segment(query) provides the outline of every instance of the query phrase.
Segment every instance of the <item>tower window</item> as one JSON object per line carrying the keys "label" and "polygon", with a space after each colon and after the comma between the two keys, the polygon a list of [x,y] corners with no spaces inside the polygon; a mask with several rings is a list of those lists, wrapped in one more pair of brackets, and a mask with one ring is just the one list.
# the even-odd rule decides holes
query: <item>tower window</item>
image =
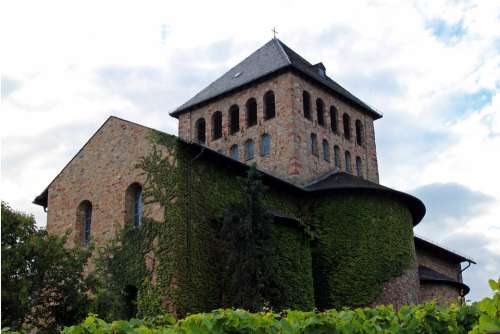
{"label": "tower window", "polygon": [[343,123],[344,137],[347,139],[351,139],[351,130],[350,121],[350,117],[348,114],[344,113],[343,116]]}
{"label": "tower window", "polygon": [[316,101],[316,105],[317,117],[318,125],[323,126],[325,125],[324,116],[324,104],[322,100],[323,99],[318,98]]}
{"label": "tower window", "polygon": [[206,123],[204,118],[201,118],[196,121],[196,126],[195,124],[196,130],[196,134],[197,142],[203,144],[205,143],[206,139]]}
{"label": "tower window", "polygon": [[263,134],[261,138],[261,154],[262,156],[266,156],[270,154],[270,136],[267,134]]}
{"label": "tower window", "polygon": [[336,166],[339,170],[341,167],[340,150],[339,146],[335,145],[334,148],[334,154],[335,168]]}
{"label": "tower window", "polygon": [[349,151],[345,151],[345,170],[347,173],[351,173],[351,156]]}
{"label": "tower window", "polygon": [[310,136],[310,148],[311,154],[318,156],[317,138],[316,134],[312,133]]}
{"label": "tower window", "polygon": [[254,157],[254,142],[252,139],[248,139],[245,143],[245,148],[246,160],[252,160]]}
{"label": "tower window", "polygon": [[257,124],[257,103],[255,98],[250,98],[246,103],[246,127],[250,127]]}
{"label": "tower window", "polygon": [[229,110],[230,126],[230,133],[233,134],[239,131],[240,127],[239,122],[239,107],[236,105],[232,105]]}
{"label": "tower window", "polygon": [[363,134],[363,128],[362,123],[358,118],[355,123],[356,139],[356,143],[359,145],[363,145],[364,141]]}
{"label": "tower window", "polygon": [[265,120],[270,119],[275,117],[275,96],[273,91],[269,91],[265,93],[264,98],[264,118]]}
{"label": "tower window", "polygon": [[303,91],[303,107],[304,117],[310,120],[312,119],[311,116],[311,100],[310,95],[307,91]]}
{"label": "tower window", "polygon": [[212,136],[213,140],[217,139],[222,137],[222,112],[220,111],[216,111],[212,116]]}
{"label": "tower window", "polygon": [[239,160],[239,153],[238,146],[239,145],[235,144],[231,146],[230,150],[230,154],[231,158],[235,160]]}
{"label": "tower window", "polygon": [[77,222],[78,240],[82,244],[86,246],[90,244],[91,236],[92,214],[92,206],[91,201],[85,200],[79,204],[77,211]]}
{"label": "tower window", "polygon": [[330,123],[331,129],[333,133],[338,133],[338,112],[335,106],[331,106],[330,109]]}
{"label": "tower window", "polygon": [[323,155],[323,159],[326,161],[330,161],[330,157],[329,146],[328,142],[325,138],[322,142]]}
{"label": "tower window", "polygon": [[358,157],[360,156],[356,157],[356,172],[357,176],[361,177],[363,176],[362,173],[362,161],[360,157]]}

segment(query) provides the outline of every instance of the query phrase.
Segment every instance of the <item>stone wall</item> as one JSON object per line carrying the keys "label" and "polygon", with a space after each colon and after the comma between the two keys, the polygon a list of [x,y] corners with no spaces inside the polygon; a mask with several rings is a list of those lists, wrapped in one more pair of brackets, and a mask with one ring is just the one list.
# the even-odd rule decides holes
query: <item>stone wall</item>
{"label": "stone wall", "polygon": [[401,306],[406,305],[417,304],[419,301],[419,293],[420,286],[417,269],[415,265],[412,265],[411,267],[404,271],[402,275],[394,278],[384,284],[382,293],[381,293],[370,306],[383,305],[393,305],[394,309],[399,309]]}
{"label": "stone wall", "polygon": [[[115,236],[115,225],[123,225],[126,220],[126,209],[125,200],[127,187],[135,182],[143,185],[144,179],[141,171],[134,166],[143,155],[151,150],[152,146],[146,137],[150,129],[139,125],[116,118],[111,116],[60,173],[49,186],[48,195],[48,205],[47,228],[50,234],[62,235],[68,230],[72,231],[69,241],[69,246],[81,241],[81,236],[76,227],[77,217],[77,209],[80,203],[86,200],[91,202],[92,208],[91,238],[98,244],[102,244]],[[161,219],[163,210],[157,206],[148,205],[144,209],[145,214],[156,219]]]}
{"label": "stone wall", "polygon": [[452,279],[457,281],[462,282],[462,279],[460,270],[461,268],[459,263],[447,260],[445,258],[425,249],[417,248],[416,251],[418,264],[425,266],[434,270]]}
{"label": "stone wall", "polygon": [[431,301],[435,301],[439,304],[443,305],[458,301],[460,298],[459,290],[455,287],[441,283],[422,282],[420,286],[419,295],[419,302],[422,303]]}

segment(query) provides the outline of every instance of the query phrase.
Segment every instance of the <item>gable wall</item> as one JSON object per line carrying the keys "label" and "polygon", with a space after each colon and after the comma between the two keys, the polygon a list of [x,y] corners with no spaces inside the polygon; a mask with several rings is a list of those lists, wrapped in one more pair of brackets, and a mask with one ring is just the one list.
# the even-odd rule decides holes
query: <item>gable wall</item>
{"label": "gable wall", "polygon": [[[73,230],[69,240],[69,246],[74,245],[75,241],[80,239],[76,230],[76,222],[77,208],[82,201],[89,200],[92,204],[92,223],[91,228],[92,240],[100,244],[114,237],[114,224],[123,225],[125,218],[125,192],[129,185],[135,182],[144,183],[144,176],[140,175],[141,171],[133,168],[140,158],[153,147],[146,137],[150,129],[112,117],[111,117],[49,186],[48,201],[47,230],[50,234],[62,235],[68,230]],[[145,207],[145,212],[149,212],[152,217],[161,218],[162,210],[157,206]]]}

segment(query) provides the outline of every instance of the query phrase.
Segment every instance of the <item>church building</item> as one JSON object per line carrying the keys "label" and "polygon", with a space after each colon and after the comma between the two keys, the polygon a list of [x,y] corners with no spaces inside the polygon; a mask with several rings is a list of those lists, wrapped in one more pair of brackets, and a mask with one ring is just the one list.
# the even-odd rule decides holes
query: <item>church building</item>
{"label": "church building", "polygon": [[[214,227],[222,218],[226,207],[241,198],[240,183],[251,165],[255,165],[268,189],[265,200],[274,218],[273,242],[269,256],[276,270],[276,285],[282,293],[282,299],[271,303],[277,307],[306,309],[391,304],[396,307],[433,300],[442,303],[452,302],[464,297],[470,291],[462,279],[462,271],[475,262],[469,258],[414,235],[413,227],[420,223],[425,214],[425,206],[417,197],[380,185],[374,124],[382,114],[356,97],[328,76],[324,63],[311,64],[275,37],[267,43],[175,110],[169,114],[178,119],[178,137],[112,116],[97,131],[39,196],[33,202],[46,208],[48,233],[61,235],[71,230],[69,245],[105,244],[116,236],[118,227],[134,227],[139,233],[146,221],[157,222],[164,230],[150,241],[147,254],[140,254],[151,282],[160,288],[164,307],[177,314],[208,310],[224,306],[221,278],[212,268],[221,260],[212,246]],[[131,276],[128,286],[141,290],[141,282]],[[311,229],[315,237],[307,236]]]}

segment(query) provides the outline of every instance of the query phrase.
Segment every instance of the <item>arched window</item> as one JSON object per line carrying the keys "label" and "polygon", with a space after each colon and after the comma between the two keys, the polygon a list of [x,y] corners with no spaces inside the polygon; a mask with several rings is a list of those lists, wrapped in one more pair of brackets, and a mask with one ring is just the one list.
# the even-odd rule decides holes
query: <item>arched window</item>
{"label": "arched window", "polygon": [[270,154],[270,136],[267,134],[263,134],[261,137],[261,154],[262,156],[266,156]]}
{"label": "arched window", "polygon": [[275,117],[275,96],[273,91],[269,91],[265,93],[264,98],[264,118],[265,120],[270,119]]}
{"label": "arched window", "polygon": [[351,173],[351,156],[349,151],[345,151],[345,170],[347,173]]}
{"label": "arched window", "polygon": [[77,241],[86,246],[90,244],[91,236],[92,214],[92,205],[90,201],[84,199],[79,205],[77,209]]}
{"label": "arched window", "polygon": [[212,139],[214,140],[222,137],[222,112],[220,111],[216,111],[212,116]]}
{"label": "arched window", "polygon": [[196,134],[197,142],[203,144],[205,143],[206,139],[206,123],[204,118],[201,118],[196,121],[196,126],[195,124],[196,130]]}
{"label": "arched window", "polygon": [[321,100],[323,99],[318,98],[316,101],[316,105],[317,117],[318,125],[323,126],[325,125],[324,116],[324,102]]}
{"label": "arched window", "polygon": [[138,183],[133,183],[127,188],[125,196],[125,215],[126,213],[125,223],[131,225],[137,229],[140,225],[143,211],[143,207],[142,186]]}
{"label": "arched window", "polygon": [[344,113],[343,116],[343,124],[344,136],[346,139],[350,139],[351,137],[351,130],[350,121],[350,117],[348,114]]}
{"label": "arched window", "polygon": [[312,133],[310,136],[310,150],[312,154],[317,156],[318,155],[317,138],[316,134]]}
{"label": "arched window", "polygon": [[304,117],[307,119],[311,120],[311,100],[310,95],[307,91],[303,91],[303,107]]}
{"label": "arched window", "polygon": [[330,109],[330,121],[331,129],[333,133],[338,133],[338,112],[335,106],[331,106]]}
{"label": "arched window", "polygon": [[232,105],[229,110],[230,126],[230,133],[233,134],[239,131],[240,128],[239,123],[239,107],[236,105]]}
{"label": "arched window", "polygon": [[362,161],[360,157],[358,157],[360,156],[356,157],[356,172],[357,176],[361,177],[363,176],[362,173]]}
{"label": "arched window", "polygon": [[334,154],[335,168],[336,166],[339,170],[341,167],[340,149],[340,147],[336,145],[334,147]]}
{"label": "arched window", "polygon": [[330,161],[330,154],[328,141],[325,139],[323,139],[322,143],[323,155],[323,159],[326,161]]}
{"label": "arched window", "polygon": [[358,118],[355,123],[356,139],[356,143],[359,145],[363,145],[364,140],[363,135],[363,128],[362,123]]}
{"label": "arched window", "polygon": [[239,145],[235,144],[231,146],[230,150],[230,154],[231,158],[235,160],[239,160],[239,153],[238,146]]}
{"label": "arched window", "polygon": [[245,143],[245,156],[246,160],[250,160],[254,158],[254,142],[252,139],[248,139]]}
{"label": "arched window", "polygon": [[246,103],[246,127],[250,127],[257,124],[257,103],[255,98],[250,98]]}

